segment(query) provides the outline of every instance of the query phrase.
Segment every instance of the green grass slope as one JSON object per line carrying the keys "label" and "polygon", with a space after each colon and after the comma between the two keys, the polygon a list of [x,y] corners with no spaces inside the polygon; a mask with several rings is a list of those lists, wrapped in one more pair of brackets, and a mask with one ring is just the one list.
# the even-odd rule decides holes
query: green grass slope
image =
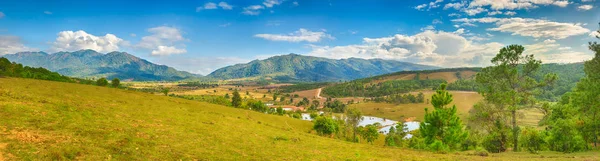
{"label": "green grass slope", "polygon": [[[0,78],[0,160],[164,160],[347,160],[508,160],[515,157],[521,158],[545,160],[537,155],[516,155],[483,157],[471,156],[457,153],[441,154],[385,147],[374,145],[351,143],[310,134],[312,123],[282,116],[270,115],[200,102],[117,89],[85,85],[15,78]],[[569,159],[559,154],[556,159]]]}

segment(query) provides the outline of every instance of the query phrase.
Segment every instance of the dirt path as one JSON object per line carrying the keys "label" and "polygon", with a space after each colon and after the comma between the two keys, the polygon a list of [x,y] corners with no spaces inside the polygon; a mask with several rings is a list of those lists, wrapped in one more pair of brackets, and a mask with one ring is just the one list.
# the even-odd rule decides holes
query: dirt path
{"label": "dirt path", "polygon": [[320,96],[322,88],[318,88],[317,91],[316,98],[320,99],[323,97]]}

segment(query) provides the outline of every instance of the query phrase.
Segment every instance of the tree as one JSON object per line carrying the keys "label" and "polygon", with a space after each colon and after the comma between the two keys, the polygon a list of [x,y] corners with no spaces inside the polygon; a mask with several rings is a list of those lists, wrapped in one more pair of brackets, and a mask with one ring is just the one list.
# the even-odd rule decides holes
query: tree
{"label": "tree", "polygon": [[424,121],[420,123],[420,130],[421,136],[425,139],[425,143],[429,145],[434,143],[438,144],[443,143],[445,148],[446,145],[451,149],[457,149],[459,144],[467,138],[467,133],[463,130],[463,126],[462,122],[456,113],[456,106],[454,105],[451,107],[447,107],[453,100],[452,95],[446,89],[447,85],[444,83],[442,83],[436,93],[432,95],[431,103],[434,107],[434,111],[429,112],[427,108],[425,109],[426,113],[424,117]]}
{"label": "tree", "polygon": [[364,127],[359,128],[359,131],[362,138],[367,141],[367,142],[372,144],[379,136],[378,127],[379,126],[371,124]]}
{"label": "tree", "polygon": [[281,107],[277,107],[276,111],[278,115],[284,115],[285,114],[285,110]]}
{"label": "tree", "polygon": [[111,82],[111,85],[116,88],[117,86],[118,88],[120,84],[120,80],[118,78],[114,78]]}
{"label": "tree", "polygon": [[358,131],[357,126],[358,128],[358,125],[363,118],[363,114],[362,113],[359,109],[355,108],[351,108],[346,111],[346,114],[347,118],[346,122],[351,128],[352,126],[353,136],[352,140],[353,140],[356,142],[358,142],[356,135]]}
{"label": "tree", "polygon": [[233,93],[232,100],[232,105],[237,108],[239,108],[240,107],[242,103],[242,99],[238,91],[236,89]]}
{"label": "tree", "polygon": [[228,93],[226,93],[224,97],[227,99],[231,98],[230,97]]}
{"label": "tree", "polygon": [[108,84],[108,82],[106,78],[101,78],[96,81],[96,85],[101,86],[107,86]]}
{"label": "tree", "polygon": [[318,134],[323,135],[330,135],[330,136],[335,133],[339,130],[339,126],[337,122],[331,118],[329,117],[317,117],[315,120],[313,128],[314,129],[316,130]]}
{"label": "tree", "polygon": [[161,92],[166,96],[167,96],[170,91],[170,88],[163,88]]}
{"label": "tree", "polygon": [[309,109],[312,110],[317,110],[320,105],[320,102],[319,101],[315,99],[316,100],[313,100],[311,105]]}
{"label": "tree", "polygon": [[535,104],[534,96],[536,95],[538,89],[549,85],[557,79],[556,74],[547,74],[541,82],[533,78],[540,67],[542,61],[534,59],[534,55],[523,55],[524,47],[520,45],[510,45],[501,49],[500,52],[490,61],[495,65],[482,69],[476,76],[476,81],[480,86],[479,93],[483,95],[485,100],[495,105],[495,107],[508,110],[510,114],[513,138],[513,150],[518,152],[518,142],[519,128],[516,122],[516,111],[526,104]]}

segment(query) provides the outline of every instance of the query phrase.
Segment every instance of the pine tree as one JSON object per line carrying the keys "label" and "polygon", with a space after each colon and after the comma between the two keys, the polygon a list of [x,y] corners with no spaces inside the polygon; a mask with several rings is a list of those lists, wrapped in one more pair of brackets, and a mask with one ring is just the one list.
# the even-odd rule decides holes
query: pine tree
{"label": "pine tree", "polygon": [[578,112],[581,116],[579,121],[583,123],[582,133],[587,141],[591,142],[596,148],[598,145],[600,130],[600,45],[595,42],[589,44],[589,49],[595,52],[595,57],[591,60],[584,62],[584,70],[587,76],[583,78],[578,83],[572,95],[571,100],[574,106],[578,107]]}
{"label": "pine tree", "polygon": [[440,87],[432,97],[431,102],[435,109],[431,112],[425,109],[426,112],[424,120],[420,125],[420,132],[424,139],[426,144],[432,144],[438,141],[446,145],[452,149],[456,149],[461,142],[466,139],[467,133],[463,130],[463,126],[462,122],[456,113],[456,106],[454,105],[451,107],[446,107],[453,101],[452,95],[446,91],[446,84],[441,84]]}
{"label": "pine tree", "polygon": [[240,107],[242,102],[241,97],[238,91],[236,89],[233,93],[232,101],[232,105],[237,108],[239,108]]}

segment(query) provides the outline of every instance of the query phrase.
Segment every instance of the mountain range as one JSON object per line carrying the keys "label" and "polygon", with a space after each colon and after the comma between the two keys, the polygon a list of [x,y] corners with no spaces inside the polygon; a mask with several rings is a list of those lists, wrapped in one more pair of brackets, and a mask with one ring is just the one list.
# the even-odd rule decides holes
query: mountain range
{"label": "mountain range", "polygon": [[322,82],[331,81],[350,80],[400,71],[417,70],[439,69],[439,67],[429,66],[391,60],[350,58],[348,59],[332,59],[294,54],[276,56],[261,60],[255,60],[245,64],[238,64],[222,68],[210,73],[207,77],[222,79],[230,79],[256,77],[265,77],[284,82]]}
{"label": "mountain range", "polygon": [[43,52],[22,52],[14,54],[8,54],[3,56],[11,61],[34,67],[41,67],[69,76],[83,78],[95,78],[106,77],[110,79],[117,78],[124,80],[147,81],[170,80],[180,80],[189,78],[200,77],[198,75],[183,71],[179,71],[173,68],[163,65],[158,65],[124,52],[112,52],[105,54],[97,52],[93,50],[81,50],[72,52],[59,52],[51,54]]}

